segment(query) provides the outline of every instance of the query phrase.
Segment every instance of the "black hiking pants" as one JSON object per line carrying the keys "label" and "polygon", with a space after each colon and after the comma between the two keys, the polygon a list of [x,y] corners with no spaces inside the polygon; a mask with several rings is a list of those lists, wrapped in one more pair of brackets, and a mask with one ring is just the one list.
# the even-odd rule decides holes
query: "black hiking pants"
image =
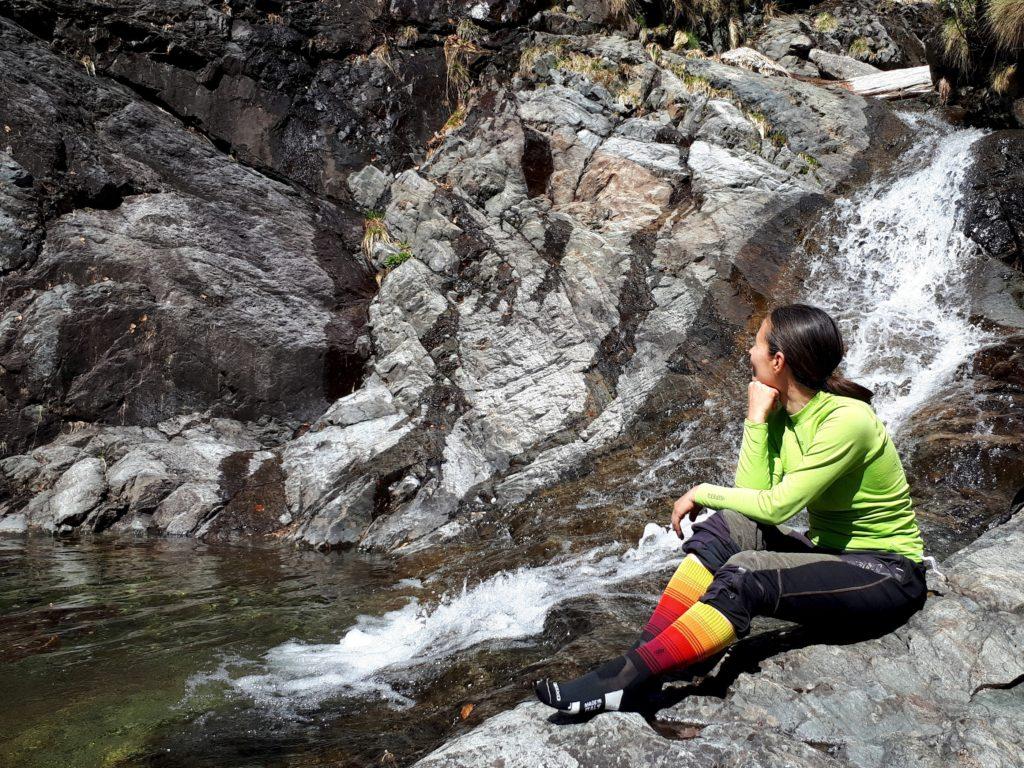
{"label": "black hiking pants", "polygon": [[876,551],[835,550],[816,546],[802,533],[785,525],[774,526],[758,523],[733,510],[722,510],[694,526],[694,535],[683,544],[683,551],[694,554],[714,575],[713,583],[699,600],[717,609],[729,619],[740,638],[749,633],[751,619],[756,615],[771,616],[830,631],[854,630],[858,634],[876,630],[887,631],[900,625],[924,605],[927,594],[924,565],[896,553]]}

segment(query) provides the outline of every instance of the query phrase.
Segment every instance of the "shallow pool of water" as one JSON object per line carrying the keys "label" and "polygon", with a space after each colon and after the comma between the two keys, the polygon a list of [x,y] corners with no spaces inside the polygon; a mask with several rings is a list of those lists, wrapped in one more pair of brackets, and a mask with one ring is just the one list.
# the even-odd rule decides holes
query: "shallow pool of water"
{"label": "shallow pool of water", "polygon": [[[479,577],[470,577],[471,554],[430,566],[353,553],[321,553],[280,548],[231,548],[173,539],[86,539],[72,542],[33,536],[0,539],[0,680],[7,706],[0,708],[0,764],[7,766],[278,766],[408,764],[453,735],[526,698],[539,666],[575,671],[574,663],[602,658],[628,639],[652,603],[675,544],[667,538],[640,548],[614,544],[565,553],[521,571],[515,567],[530,555],[521,548],[494,548],[476,558]],[[558,651],[572,637],[576,653]]]}

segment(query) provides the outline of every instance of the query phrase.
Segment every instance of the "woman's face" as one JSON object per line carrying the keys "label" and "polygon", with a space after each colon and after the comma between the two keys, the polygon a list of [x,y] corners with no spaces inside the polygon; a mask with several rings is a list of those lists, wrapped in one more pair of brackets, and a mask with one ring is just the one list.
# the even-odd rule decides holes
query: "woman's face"
{"label": "woman's face", "polygon": [[769,319],[765,318],[762,322],[755,337],[755,341],[749,350],[752,374],[755,379],[763,384],[778,389],[784,384],[782,374],[784,363],[784,357],[781,351],[773,357],[769,352],[767,337],[770,327]]}

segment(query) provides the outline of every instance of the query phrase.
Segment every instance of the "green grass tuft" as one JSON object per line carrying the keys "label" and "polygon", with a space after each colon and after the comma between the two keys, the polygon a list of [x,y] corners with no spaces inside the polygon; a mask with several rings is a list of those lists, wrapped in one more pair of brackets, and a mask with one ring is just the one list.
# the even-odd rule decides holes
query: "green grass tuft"
{"label": "green grass tuft", "polygon": [[399,251],[388,256],[383,262],[383,267],[388,271],[394,269],[414,256],[409,245],[404,242],[398,243]]}
{"label": "green grass tuft", "polygon": [[875,58],[875,54],[871,48],[869,39],[865,37],[858,37],[853,40],[848,47],[848,54],[852,57],[864,60],[870,60]]}
{"label": "green grass tuft", "polygon": [[835,31],[838,27],[838,22],[834,15],[828,12],[824,12],[817,15],[813,21],[813,28],[817,31],[828,34]]}

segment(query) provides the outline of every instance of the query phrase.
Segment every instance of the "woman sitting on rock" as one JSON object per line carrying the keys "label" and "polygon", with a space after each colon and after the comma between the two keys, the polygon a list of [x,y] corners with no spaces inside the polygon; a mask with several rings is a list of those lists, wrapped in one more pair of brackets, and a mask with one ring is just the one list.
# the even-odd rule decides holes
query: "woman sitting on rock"
{"label": "woman sitting on rock", "polygon": [[[566,682],[536,681],[535,692],[543,703],[573,713],[620,709],[624,693],[660,673],[684,667],[718,653],[749,632],[752,616],[765,615],[819,627],[894,628],[923,606],[926,598],[923,546],[901,462],[885,428],[870,406],[871,391],[834,373],[845,351],[836,321],[818,307],[796,304],[777,308],[761,324],[749,353],[754,376],[748,386],[748,407],[734,488],[700,483],[675,502],[671,523],[678,535],[684,515],[693,520],[704,507],[721,510],[694,526],[694,534],[683,544],[685,555],[633,649],[578,679]],[[807,507],[810,525],[806,535],[781,523]]]}

